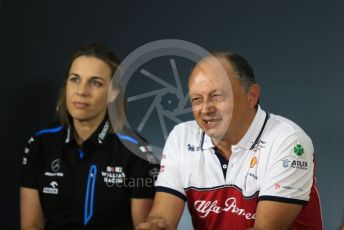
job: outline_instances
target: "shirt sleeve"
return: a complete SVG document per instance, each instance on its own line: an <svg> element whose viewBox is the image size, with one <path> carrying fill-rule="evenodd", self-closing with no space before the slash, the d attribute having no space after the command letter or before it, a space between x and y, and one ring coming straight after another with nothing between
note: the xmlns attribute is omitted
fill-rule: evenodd
<svg viewBox="0 0 344 230"><path fill-rule="evenodd" d="M38 172L40 167L39 152L39 145L37 140L36 137L31 137L28 141L24 149L24 151L22 155L22 162L21 169L20 186L25 187L37 189L38 187Z"/></svg>
<svg viewBox="0 0 344 230"><path fill-rule="evenodd" d="M160 172L157 179L156 184L156 190L160 192L166 192L174 195L182 199L182 200L186 201L186 195L184 190L181 172L181 167L183 160L180 149L179 150L178 139L176 133L176 128L174 128L170 134L165 144L160 165Z"/></svg>
<svg viewBox="0 0 344 230"><path fill-rule="evenodd" d="M159 168L159 164L153 164L131 153L131 157L126 184L129 188L130 192L130 198L154 198L155 193L155 189L154 184Z"/></svg>
<svg viewBox="0 0 344 230"><path fill-rule="evenodd" d="M279 144L273 150L276 154L272 155L265 172L265 176L261 183L259 198L261 200L273 200L290 203L303 204L301 205L307 204L313 181L314 164L313 159L313 155L314 151L312 141L304 132L300 131L291 135Z"/></svg>

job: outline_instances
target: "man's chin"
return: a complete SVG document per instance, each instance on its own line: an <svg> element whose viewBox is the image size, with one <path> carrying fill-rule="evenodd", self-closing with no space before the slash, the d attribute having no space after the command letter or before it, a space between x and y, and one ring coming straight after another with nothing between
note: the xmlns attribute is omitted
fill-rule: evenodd
<svg viewBox="0 0 344 230"><path fill-rule="evenodd" d="M217 132L214 130L205 130L205 132L207 135L208 136L214 141L218 140L219 141L223 139L224 135L221 133Z"/></svg>

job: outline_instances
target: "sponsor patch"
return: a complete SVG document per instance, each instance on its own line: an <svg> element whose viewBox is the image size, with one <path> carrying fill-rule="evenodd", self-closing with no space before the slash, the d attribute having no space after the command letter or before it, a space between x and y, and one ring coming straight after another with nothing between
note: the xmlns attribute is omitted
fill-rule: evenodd
<svg viewBox="0 0 344 230"><path fill-rule="evenodd" d="M44 187L43 189L43 193L50 194L58 194L58 183L56 181L52 181L49 185L51 186L49 187Z"/></svg>
<svg viewBox="0 0 344 230"><path fill-rule="evenodd" d="M296 144L293 148L290 154L291 157L296 158L305 158L306 156L305 151L301 144Z"/></svg>
<svg viewBox="0 0 344 230"><path fill-rule="evenodd" d="M187 147L187 151L196 152L194 151L199 151L202 149L199 147L195 147L195 145L189 144L187 144L186 149Z"/></svg>
<svg viewBox="0 0 344 230"><path fill-rule="evenodd" d="M123 168L120 166L107 166L106 169L106 171L102 171L101 174L103 178L103 180L107 186L108 187L112 187L116 184L122 184L124 181L126 177L125 173L123 172Z"/></svg>
<svg viewBox="0 0 344 230"><path fill-rule="evenodd" d="M303 191L303 189L301 188L297 188L290 186L285 185L278 183L277 182L274 186L275 190L286 189L286 190L290 190Z"/></svg>
<svg viewBox="0 0 344 230"><path fill-rule="evenodd" d="M52 172L56 173L57 172L61 169L61 161L58 157L57 159L53 160L51 164L51 168Z"/></svg>
<svg viewBox="0 0 344 230"><path fill-rule="evenodd" d="M251 160L250 164L250 168L253 168L257 163L257 158L255 155Z"/></svg>
<svg viewBox="0 0 344 230"><path fill-rule="evenodd" d="M285 168L289 168L287 167L303 170L308 170L308 163L307 161L299 160L293 159L295 160L285 159L280 160L282 161L282 166Z"/></svg>

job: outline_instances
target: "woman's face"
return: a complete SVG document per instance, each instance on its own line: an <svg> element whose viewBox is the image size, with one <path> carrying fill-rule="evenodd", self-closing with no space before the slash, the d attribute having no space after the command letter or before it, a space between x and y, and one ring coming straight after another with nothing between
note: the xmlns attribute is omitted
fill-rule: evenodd
<svg viewBox="0 0 344 230"><path fill-rule="evenodd" d="M66 86L66 103L68 111L73 119L82 122L86 121L100 123L103 119L107 110L107 101L108 89L111 82L111 68L107 63L100 59L89 56L82 56L75 58L70 68Z"/></svg>

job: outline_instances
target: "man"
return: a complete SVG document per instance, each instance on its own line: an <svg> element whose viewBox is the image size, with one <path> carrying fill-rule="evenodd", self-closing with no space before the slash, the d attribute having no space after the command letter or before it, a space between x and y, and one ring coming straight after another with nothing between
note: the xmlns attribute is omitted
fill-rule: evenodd
<svg viewBox="0 0 344 230"><path fill-rule="evenodd" d="M195 229L291 229L322 229L322 224L319 198L315 185L312 141L302 129L290 120L264 111L259 106L260 87L255 82L253 71L248 62L238 55L229 53L219 53L198 62L189 79L189 92L195 121L185 122L176 126L169 135L162 157L160 174L156 183L157 189L153 207L145 223L139 224L138 229L176 229L184 208L184 202L187 201L193 224Z"/></svg>

